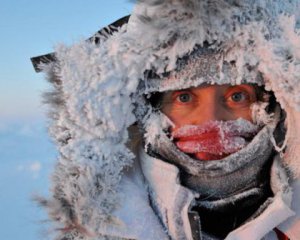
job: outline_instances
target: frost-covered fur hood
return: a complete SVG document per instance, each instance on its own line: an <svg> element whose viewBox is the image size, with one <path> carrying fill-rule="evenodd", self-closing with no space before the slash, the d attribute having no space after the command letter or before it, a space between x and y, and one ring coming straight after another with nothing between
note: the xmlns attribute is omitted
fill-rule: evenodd
<svg viewBox="0 0 300 240"><path fill-rule="evenodd" d="M299 149L300 135L300 36L299 1L273 0L261 1L217 0L139 0L128 22L110 36L99 36L99 43L87 42L80 42L71 46L60 45L56 49L56 62L43 66L54 89L51 93L46 94L46 100L51 106L50 116L52 120L49 131L57 144L60 155L52 180L53 186L53 197L45 203L49 208L52 217L69 230L76 229L84 235L97 235L104 223L117 224L111 213L117 208L120 201L118 194L118 186L124 172L133 164L134 154L126 145L129 140L128 127L137 121L134 110L139 93L144 93L198 85L205 81L202 77L191 82L187 79L180 81L175 85L170 82L163 84L165 73L174 71L178 67L177 61L193 51L198 46L209 45L211 49L219 54L217 61L219 67L218 78L213 78L211 82L222 84L227 83L238 84L244 81L257 82L252 72L261 74L266 89L273 91L279 103L286 113L286 150L283 154L284 161L290 168L296 177L300 177ZM159 76L157 85L149 84L145 78L146 69L153 71ZM234 63L234 78L222 73L224 63Z"/></svg>

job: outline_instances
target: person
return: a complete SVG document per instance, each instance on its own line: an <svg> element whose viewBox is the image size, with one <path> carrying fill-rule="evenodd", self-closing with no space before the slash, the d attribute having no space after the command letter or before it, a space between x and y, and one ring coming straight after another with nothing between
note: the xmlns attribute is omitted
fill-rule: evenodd
<svg viewBox="0 0 300 240"><path fill-rule="evenodd" d="M57 144L60 153L52 179L52 198L40 199L40 203L48 208L49 214L58 226L57 239L131 239L154 240L161 239L184 240L206 240L300 239L300 201L299 129L299 43L297 11L300 1L261 1L159 0L138 1L132 14L115 27L105 28L88 41L78 43L70 47L59 46L49 60L37 66L45 71L54 89L44 96L51 107L50 114L52 120L49 130Z"/></svg>

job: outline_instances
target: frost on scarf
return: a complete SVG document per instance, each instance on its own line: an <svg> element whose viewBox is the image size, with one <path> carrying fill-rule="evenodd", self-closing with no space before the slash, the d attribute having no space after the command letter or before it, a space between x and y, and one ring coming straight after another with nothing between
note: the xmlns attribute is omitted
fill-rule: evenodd
<svg viewBox="0 0 300 240"><path fill-rule="evenodd" d="M209 81L213 84L252 82L265 85L267 89L274 91L276 98L287 113L287 128L291 130L289 144L295 148L291 153L300 153L297 147L300 112L300 83L300 60L299 15L299 1L271 0L264 1L212 0L144 0L138 2L128 23L111 36L106 37L100 36L100 44L96 45L90 42L81 42L70 47L60 46L56 49L57 62L52 66L45 66L55 90L46 96L52 107L50 114L53 120L49 131L57 143L60 156L53 178L53 200L48 203L52 217L68 228L86 229L81 231L83 235L97 235L106 222L114 223L113 212L119 201L117 192L123 169L131 164L134 157L125 145L129 141L127 128L136 121L136 116L132 112L141 95L154 91L162 91L200 85L208 79L191 77L192 69L185 68L184 75L178 75L178 59L194 51L196 46L203 46L206 42L212 51L218 53L218 57L214 60L218 67L212 70L213 78ZM143 81L145 70L153 70L158 76L153 85ZM290 154L289 163L300 173L299 164L295 163L294 154ZM265 83L258 81L256 72L261 72ZM165 72L172 73L166 78Z"/></svg>

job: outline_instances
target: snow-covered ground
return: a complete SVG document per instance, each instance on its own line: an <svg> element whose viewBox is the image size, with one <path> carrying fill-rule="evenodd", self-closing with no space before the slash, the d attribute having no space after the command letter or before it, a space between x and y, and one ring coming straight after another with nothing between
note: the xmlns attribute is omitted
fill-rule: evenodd
<svg viewBox="0 0 300 240"><path fill-rule="evenodd" d="M42 120L26 121L22 121L4 122L0 120L0 214L0 238L8 240L29 240L48 239L46 236L49 230L46 220L46 214L44 210L38 207L36 203L32 201L33 196L38 195L47 196L49 185L49 176L52 169L56 154L55 148L49 139L46 128L46 122Z"/></svg>

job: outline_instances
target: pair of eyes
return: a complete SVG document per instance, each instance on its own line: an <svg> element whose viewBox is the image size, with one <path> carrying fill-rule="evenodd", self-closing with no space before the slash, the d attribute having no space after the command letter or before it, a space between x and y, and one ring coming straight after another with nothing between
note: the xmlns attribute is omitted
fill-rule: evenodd
<svg viewBox="0 0 300 240"><path fill-rule="evenodd" d="M223 98L225 102L232 104L244 104L248 103L253 102L253 100L254 96L250 96L252 95L246 91L237 90L235 91L231 91L228 93L224 94L224 96ZM194 101L195 96L192 93L188 91L180 91L175 94L175 100L177 103L184 104L188 104Z"/></svg>

